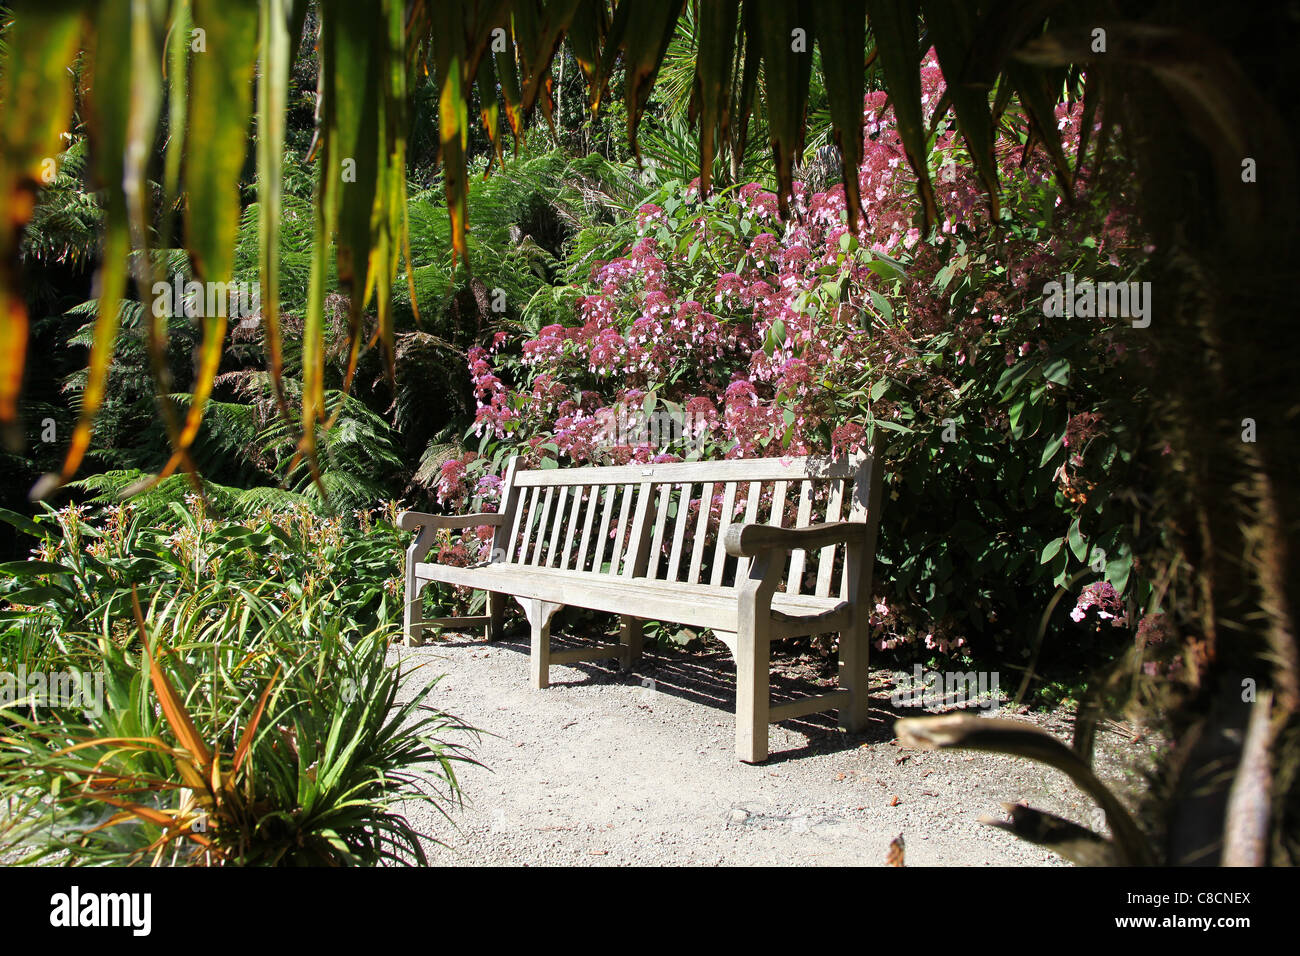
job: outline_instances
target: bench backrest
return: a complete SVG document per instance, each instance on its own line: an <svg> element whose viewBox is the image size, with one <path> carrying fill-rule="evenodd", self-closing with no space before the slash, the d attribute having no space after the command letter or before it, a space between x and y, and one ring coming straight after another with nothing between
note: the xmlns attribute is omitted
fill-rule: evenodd
<svg viewBox="0 0 1300 956"><path fill-rule="evenodd" d="M748 573L748 559L728 556L722 543L729 524L759 522L792 529L839 519L862 523L866 562L849 561L845 544L809 552L795 551L787 563L779 588L789 594L852 599L863 581L869 582L880 490L871 455L857 455L836 461L825 458L774 458L517 471L512 459L503 482L502 507L505 519L493 542L498 559L510 564L731 588Z"/></svg>

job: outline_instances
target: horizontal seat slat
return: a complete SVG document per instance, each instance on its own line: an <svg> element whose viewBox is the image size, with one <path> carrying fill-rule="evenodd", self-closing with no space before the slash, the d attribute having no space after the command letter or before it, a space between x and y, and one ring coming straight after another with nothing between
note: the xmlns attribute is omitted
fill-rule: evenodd
<svg viewBox="0 0 1300 956"><path fill-rule="evenodd" d="M541 568L525 565L501 563L460 568L430 562L416 564L416 578L423 580L441 580L440 574L447 572L484 573L490 575L502 574L507 577L533 575L543 578L559 577L572 578L584 584L605 582L625 591L647 590L656 592L661 591L686 594L693 598L715 599L735 602L740 589L732 586L715 587L705 583L688 584L679 582L635 578L631 579L590 572ZM809 594L790 595L778 593L774 595L773 607L787 610L791 608L804 609L810 612L822 612L842 606L844 602L834 597L822 598ZM484 578L488 583L474 584L476 588L500 591L495 578Z"/></svg>

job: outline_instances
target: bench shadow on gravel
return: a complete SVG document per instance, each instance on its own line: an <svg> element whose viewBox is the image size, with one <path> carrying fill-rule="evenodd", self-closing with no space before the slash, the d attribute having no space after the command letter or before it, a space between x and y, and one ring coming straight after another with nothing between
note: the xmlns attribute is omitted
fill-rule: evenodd
<svg viewBox="0 0 1300 956"><path fill-rule="evenodd" d="M725 649L698 655L657 648L649 642L642 658L628 673L620 672L616 661L586 662L562 665L583 675L580 679L551 679L551 687L577 687L616 684L652 687L652 693L665 694L735 715L735 663ZM894 739L893 722L899 715L875 694L872 702L869 725L863 733L849 734L838 727L832 713L812 714L779 722L778 726L805 736L808 742L803 746L771 753L764 766L806 757L854 750L860 746L886 743ZM832 681L789 676L774 670L771 676L771 699L774 704L825 692L835 687ZM515 627L492 645L527 656L531 650L528 630ZM443 638L430 643L441 648L484 646L483 640L473 635L444 632ZM553 631L552 649L591 646L595 641Z"/></svg>

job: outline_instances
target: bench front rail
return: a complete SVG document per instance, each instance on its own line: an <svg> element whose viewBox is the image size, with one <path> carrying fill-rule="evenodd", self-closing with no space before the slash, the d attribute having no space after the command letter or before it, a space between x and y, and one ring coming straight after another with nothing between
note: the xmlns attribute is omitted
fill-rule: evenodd
<svg viewBox="0 0 1300 956"><path fill-rule="evenodd" d="M520 602L532 629L530 662L534 686L548 687L550 665L615 658L628 668L641 652L641 622L647 619L711 629L731 648L737 664L737 755L752 763L767 758L769 723L831 709L838 710L842 726L860 731L867 720L868 621L880 491L871 456L860 455L836 461L822 458L758 459L520 471L512 459L503 481L499 513L441 517L408 511L399 518L401 527L419 532L407 552L405 632L410 643L421 643L423 628L486 625L489 640L499 636L507 596ZM833 692L775 705L770 704L770 641L826 633L840 634L840 687ZM552 650L549 637L550 618L566 604L621 615L620 643L591 648ZM437 528L471 528L494 526L492 561L471 568L426 562ZM477 617L422 619L420 591L430 580L487 591L487 614Z"/></svg>

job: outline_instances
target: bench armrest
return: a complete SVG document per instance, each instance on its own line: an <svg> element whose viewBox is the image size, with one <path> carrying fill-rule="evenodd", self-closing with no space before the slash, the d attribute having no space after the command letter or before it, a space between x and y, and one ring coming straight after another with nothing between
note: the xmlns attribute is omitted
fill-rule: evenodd
<svg viewBox="0 0 1300 956"><path fill-rule="evenodd" d="M738 557L754 557L763 552L773 550L788 551L798 549L811 550L847 542L866 534L866 524L858 522L838 521L813 525L797 529L788 529L762 524L731 525L727 530L724 541L726 553Z"/></svg>
<svg viewBox="0 0 1300 956"><path fill-rule="evenodd" d="M470 528L482 526L501 526L504 522L504 515L496 513L482 513L463 515L436 515L411 511L406 511L399 515L397 522L399 528L410 531L423 527L434 529L445 528Z"/></svg>

